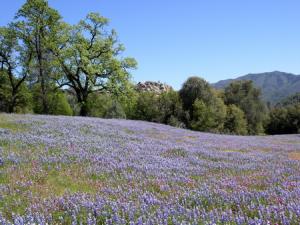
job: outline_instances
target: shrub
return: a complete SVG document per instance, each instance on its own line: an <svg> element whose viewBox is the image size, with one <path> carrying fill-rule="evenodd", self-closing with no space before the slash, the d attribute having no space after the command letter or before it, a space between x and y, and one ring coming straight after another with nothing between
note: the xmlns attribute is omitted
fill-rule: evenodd
<svg viewBox="0 0 300 225"><path fill-rule="evenodd" d="M51 95L50 100L50 109L49 113L53 115L65 115L69 116L73 115L73 111L69 103L68 102L66 95L62 92L60 91Z"/></svg>
<svg viewBox="0 0 300 225"><path fill-rule="evenodd" d="M116 101L112 101L111 105L107 108L104 116L106 118L114 118L125 119L126 117L125 111L123 109L122 105Z"/></svg>
<svg viewBox="0 0 300 225"><path fill-rule="evenodd" d="M246 135L247 133L247 121L246 121L244 112L236 106L234 105L229 105L227 108L227 112L225 121L224 126L224 131L227 133L242 135Z"/></svg>

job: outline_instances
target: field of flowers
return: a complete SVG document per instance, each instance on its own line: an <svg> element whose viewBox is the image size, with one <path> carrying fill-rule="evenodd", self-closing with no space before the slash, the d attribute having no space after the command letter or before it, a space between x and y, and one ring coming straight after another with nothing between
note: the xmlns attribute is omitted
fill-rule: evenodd
<svg viewBox="0 0 300 225"><path fill-rule="evenodd" d="M157 124L138 121L110 120L91 118L20 115L0 114L0 224L167 224L300 224L300 135L248 137L210 134L190 131Z"/></svg>

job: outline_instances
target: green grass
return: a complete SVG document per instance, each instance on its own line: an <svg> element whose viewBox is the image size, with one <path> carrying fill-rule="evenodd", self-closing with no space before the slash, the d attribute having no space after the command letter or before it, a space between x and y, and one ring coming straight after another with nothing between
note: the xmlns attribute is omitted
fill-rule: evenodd
<svg viewBox="0 0 300 225"><path fill-rule="evenodd" d="M9 183L9 177L5 172L1 171L0 174L0 186L1 184L5 184Z"/></svg>
<svg viewBox="0 0 300 225"><path fill-rule="evenodd" d="M178 148L174 148L176 149L170 149L164 152L162 155L165 157L173 158L174 156L174 158L187 157L187 153L186 150Z"/></svg>
<svg viewBox="0 0 300 225"><path fill-rule="evenodd" d="M28 130L30 127L30 125L21 123L19 121L15 121L11 119L8 115L2 114L0 114L0 128L9 130L10 131L14 133L20 132L24 132Z"/></svg>
<svg viewBox="0 0 300 225"><path fill-rule="evenodd" d="M16 214L20 214L20 215L24 214L28 205L28 201L20 194L8 194L10 195L1 196L0 201L0 210L6 218L7 218L11 220L12 218L12 213Z"/></svg>
<svg viewBox="0 0 300 225"><path fill-rule="evenodd" d="M67 192L72 193L80 192L89 193L94 193L96 192L95 188L90 185L87 181L88 180L79 180L75 179L70 176L66 176L62 173L56 171L52 171L46 178L45 183L48 187L52 187L52 191L57 195L62 195Z"/></svg>

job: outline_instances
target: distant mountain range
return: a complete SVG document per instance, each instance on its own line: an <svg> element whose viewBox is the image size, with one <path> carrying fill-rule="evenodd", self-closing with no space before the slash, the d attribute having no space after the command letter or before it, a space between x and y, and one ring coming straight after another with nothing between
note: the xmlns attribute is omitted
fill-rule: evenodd
<svg viewBox="0 0 300 225"><path fill-rule="evenodd" d="M231 82L239 80L252 80L255 86L262 90L262 97L266 102L270 102L271 104L275 104L291 95L296 94L294 93L300 92L300 75L298 75L277 71L273 71L275 72L270 72L254 74L249 74L233 79L222 80L216 83L212 84L212 86L218 89L223 89L228 86Z"/></svg>

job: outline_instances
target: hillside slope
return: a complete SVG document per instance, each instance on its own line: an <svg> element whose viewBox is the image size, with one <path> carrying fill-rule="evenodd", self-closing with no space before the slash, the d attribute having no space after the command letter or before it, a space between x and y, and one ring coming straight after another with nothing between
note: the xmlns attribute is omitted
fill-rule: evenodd
<svg viewBox="0 0 300 225"><path fill-rule="evenodd" d="M214 88L222 89L229 85L232 82L236 80L252 80L255 86L261 88L263 98L266 102L270 102L274 104L287 97L300 91L300 76L298 75L276 71L272 72L263 73L255 74L250 74L233 79L223 80L213 84Z"/></svg>
<svg viewBox="0 0 300 225"><path fill-rule="evenodd" d="M248 137L220 135L196 132L148 122L74 117L19 115L0 114L0 220L2 224L80 224L230 224L300 224L300 135Z"/></svg>

